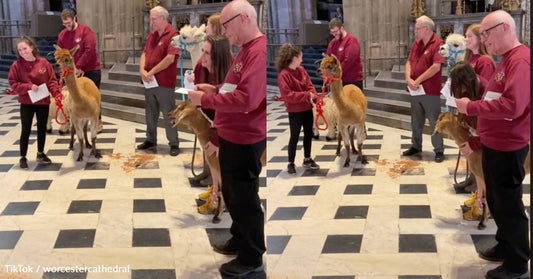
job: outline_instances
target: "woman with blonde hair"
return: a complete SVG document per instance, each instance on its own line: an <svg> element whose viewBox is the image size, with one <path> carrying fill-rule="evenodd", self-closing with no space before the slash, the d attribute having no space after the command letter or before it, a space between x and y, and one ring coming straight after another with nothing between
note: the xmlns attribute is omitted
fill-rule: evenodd
<svg viewBox="0 0 533 279"><path fill-rule="evenodd" d="M480 29L480 24L471 24L467 29L465 34L466 36L466 50L465 54L464 61L472 66L477 75L481 77L487 81L491 78L495 70L495 64L491 57L488 54L484 46L481 42Z"/></svg>

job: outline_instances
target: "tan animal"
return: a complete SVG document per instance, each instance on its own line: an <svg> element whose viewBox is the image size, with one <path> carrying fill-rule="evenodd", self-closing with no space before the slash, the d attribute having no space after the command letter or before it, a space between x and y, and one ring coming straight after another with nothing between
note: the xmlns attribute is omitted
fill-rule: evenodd
<svg viewBox="0 0 533 279"><path fill-rule="evenodd" d="M449 136L459 145L465 142L467 142L470 136L470 130L467 124L458 120L456 116L448 112L444 112L440 114L435 126L435 130L434 133L441 133ZM478 190L477 197L483 198L483 211L481 220L478 226L479 229L484 229L488 216L488 208L486 203L486 199L484 199L486 190L486 185L484 179L482 167L482 157L481 150L473 152L470 156L467 157L467 161L470 168L476 179ZM524 167L526 174L530 173L530 151L528 153L524 163ZM475 207L471 211L476 212ZM466 219L470 218L465 216Z"/></svg>
<svg viewBox="0 0 533 279"><path fill-rule="evenodd" d="M350 143L353 154L358 154L363 164L368 163L362 151L362 146L363 142L366 138L366 126L365 126L367 106L367 101L361 90L356 86L351 84L342 87L342 70L338 59L334 56L325 55L320 66L326 83L330 82L330 88L332 93L332 97L338 110L338 114L337 125L339 133L336 155L340 155L341 143L341 138L344 142L347 156L343 167L348 167L350 162ZM354 132L357 139L357 151L353 143L354 137Z"/></svg>
<svg viewBox="0 0 533 279"><path fill-rule="evenodd" d="M63 110L67 119L64 119L62 113L58 111L58 120L62 123L66 121L68 123L64 124L61 124L55 123L59 125L59 134L62 135L68 133L70 124L69 123L69 117L68 108L64 105L63 106ZM52 133L52 122L55 122L56 113L57 107L55 101L55 100L51 95L50 99L50 103L48 119L47 124L47 133ZM63 97L62 98L62 104L65 104L69 103L70 102L65 99L68 99L68 90L63 89L62 92Z"/></svg>
<svg viewBox="0 0 533 279"><path fill-rule="evenodd" d="M199 109L190 103L182 102L173 110L169 112L169 116L173 122L175 126L180 123L185 125L192 129L199 139L202 149L208 143L210 138L216 133L211 127L209 121L204 116ZM219 161L216 155L206 156L205 155L212 178L212 194L206 202L206 207L216 207L212 221L214 223L218 223L224 210L224 202L222 197L221 184L221 178ZM198 209L201 214L207 211Z"/></svg>
<svg viewBox="0 0 533 279"><path fill-rule="evenodd" d="M331 96L326 96L323 98L324 104L322 107L324 117L328 125L326 139L328 141L335 139L337 136L337 130L336 125L337 127L338 110ZM315 139L319 139L319 130L315 127L313 127L313 134ZM319 128L324 126L322 119L319 119L318 122ZM313 110L314 120L317 117L316 112L316 106Z"/></svg>
<svg viewBox="0 0 533 279"><path fill-rule="evenodd" d="M60 67L60 76L64 79L69 91L68 103L63 104L69 108L71 125L72 125L71 134L71 139L69 147L72 151L74 140L74 134L78 134L78 139L80 143L80 152L76 161L83 161L83 149L84 143L87 148L93 148L90 154L98 158L102 157L96 147L97 126L99 122L100 105L101 99L99 91L93 81L85 77L76 78L75 73L75 69L73 55L79 46L77 46L70 50L63 49L54 44L56 50L54 54L56 60ZM82 136L84 130L89 126L91 133L91 144L88 143L87 137L85 134L85 142Z"/></svg>

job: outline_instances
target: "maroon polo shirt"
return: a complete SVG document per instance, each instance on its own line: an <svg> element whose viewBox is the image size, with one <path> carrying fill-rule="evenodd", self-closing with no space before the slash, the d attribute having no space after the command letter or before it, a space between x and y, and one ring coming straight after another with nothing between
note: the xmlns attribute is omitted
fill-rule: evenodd
<svg viewBox="0 0 533 279"><path fill-rule="evenodd" d="M335 38L329 42L326 54L330 55L333 54L338 58L341 64L342 74L342 78L343 84L351 83L361 81L363 80L363 69L362 62L360 56L360 45L358 41L355 37L348 33L347 32L345 37L339 40L335 39Z"/></svg>
<svg viewBox="0 0 533 279"><path fill-rule="evenodd" d="M179 53L179 49L171 46L171 39L179 33L174 30L170 24L168 24L161 35L156 31L150 33L147 38L145 47L143 52L145 56L145 70L149 71L168 55L176 55L173 61L167 68L154 75L160 87L175 88L176 84L177 66L177 60Z"/></svg>
<svg viewBox="0 0 533 279"><path fill-rule="evenodd" d="M410 78L414 80L424 73L425 71L435 63L443 64L445 62L445 58L438 53L439 48L444 42L433 33L428 43L424 45L423 41L421 39L416 41L411 48L408 58L411 68ZM441 78L442 74L442 65L438 72L428 79L421 83L426 94L426 95L439 96L442 82Z"/></svg>
<svg viewBox="0 0 533 279"><path fill-rule="evenodd" d="M475 54L470 58L469 63L474 69L475 73L481 78L485 81L489 81L491 78L494 72L495 68L495 66L493 62L488 56L484 55Z"/></svg>
<svg viewBox="0 0 533 279"><path fill-rule="evenodd" d="M316 94L316 90L311 82L309 76L303 67L300 66L295 69L285 68L278 74L278 85L281 95L286 107L287 112L300 112L310 110L312 109L311 96L311 92Z"/></svg>
<svg viewBox="0 0 533 279"><path fill-rule="evenodd" d="M218 135L222 138L233 143L245 145L258 143L266 138L266 37L263 35L244 44L234 59L230 70L225 77L224 84L221 88L236 88L232 91L220 92L220 94L203 94L201 100L202 107L216 109L216 114L214 125L217 130Z"/></svg>
<svg viewBox="0 0 533 279"><path fill-rule="evenodd" d="M478 116L477 130L482 144L492 149L505 152L514 151L522 148L527 145L530 140L530 113L531 109L530 104L530 49L523 45L520 45L504 53L503 56L488 84L484 94L482 100L469 102L467 106L467 115ZM486 99L488 94L494 96L491 100Z"/></svg>
<svg viewBox="0 0 533 279"><path fill-rule="evenodd" d="M93 31L87 26L78 23L78 27L74 30L70 31L64 29L59 33L57 45L62 48L70 50L79 44L79 49L74 53L75 67L85 72L100 70L100 65L98 53L96 49L96 39Z"/></svg>

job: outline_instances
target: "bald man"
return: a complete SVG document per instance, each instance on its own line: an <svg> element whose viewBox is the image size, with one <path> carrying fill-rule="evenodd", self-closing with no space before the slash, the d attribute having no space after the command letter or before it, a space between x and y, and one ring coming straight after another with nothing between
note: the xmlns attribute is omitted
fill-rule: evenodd
<svg viewBox="0 0 533 279"><path fill-rule="evenodd" d="M231 44L241 48L234 61L222 85L216 87L204 84L198 85L198 91L190 91L188 95L193 104L206 108L217 109L214 124L219 137L219 158L225 203L233 221L231 228L232 238L223 245L214 245L214 251L228 255L237 255L236 259L224 264L219 268L222 274L232 276L243 276L250 273L263 270L262 257L266 249L264 239L264 214L260 205L258 177L261 171L260 158L266 147L266 39L257 26L257 17L255 9L246 1L232 1L224 7L220 16L223 33L229 40Z"/></svg>
<svg viewBox="0 0 533 279"><path fill-rule="evenodd" d="M530 257L528 234L528 220L522 200L522 182L525 176L523 164L529 149L530 133L530 75L525 73L530 73L530 50L517 40L515 22L508 13L500 10L487 15L483 20L480 27L481 39L490 55L503 56L487 86L482 99L478 101L471 101L467 98L457 99L457 107L459 112L474 116L478 119L477 129L482 145L482 164L487 191L487 203L498 228L496 234L497 245L479 253L480 258L491 261L503 261L503 264L487 272L486 279L529 278L528 269L528 261ZM470 148L467 143L460 150L468 155Z"/></svg>

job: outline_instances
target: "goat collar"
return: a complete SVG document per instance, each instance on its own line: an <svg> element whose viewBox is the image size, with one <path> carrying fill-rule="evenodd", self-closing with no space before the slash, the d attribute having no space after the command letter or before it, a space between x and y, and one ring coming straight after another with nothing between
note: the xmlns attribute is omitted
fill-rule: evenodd
<svg viewBox="0 0 533 279"><path fill-rule="evenodd" d="M69 68L63 68L65 69L61 69L59 74L61 78L66 78L70 73L74 74L74 70Z"/></svg>

